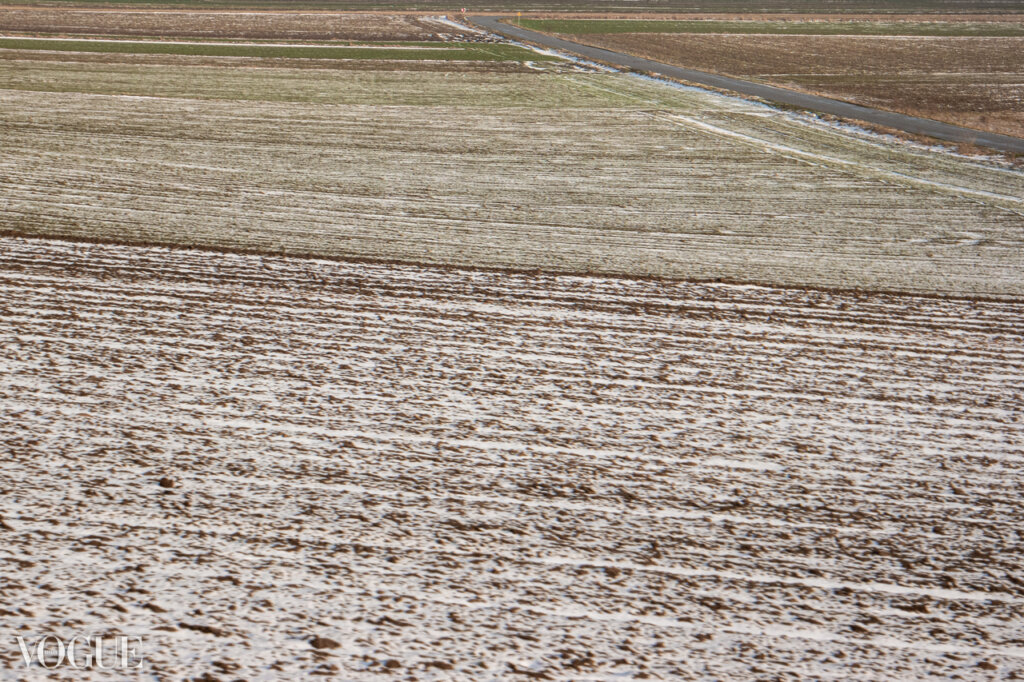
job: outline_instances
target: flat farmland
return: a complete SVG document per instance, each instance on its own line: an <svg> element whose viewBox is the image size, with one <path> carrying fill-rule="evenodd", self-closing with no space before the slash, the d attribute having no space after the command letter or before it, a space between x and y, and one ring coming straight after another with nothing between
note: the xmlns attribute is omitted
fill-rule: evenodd
<svg viewBox="0 0 1024 682"><path fill-rule="evenodd" d="M672 21L573 20L559 19L528 21L523 26L564 34L572 40L650 58L658 61L787 87L878 108L1018 137L1024 136L1024 26L1020 21L977 21L978 17L961 21L946 16L937 21L842 19L831 20L747 21L706 20Z"/></svg>
<svg viewBox="0 0 1024 682"><path fill-rule="evenodd" d="M157 36L170 37L309 40L352 40L363 41L386 40L422 41L455 38L463 40L480 36L476 32L458 29L450 24L439 22L436 17L408 14L298 12L270 11L258 12L187 10L153 12L107 9L8 7L0 6L0 31L7 33L37 34Z"/></svg>
<svg viewBox="0 0 1024 682"><path fill-rule="evenodd" d="M138 634L149 675L158 680L539 680L836 678L861 680L1024 676L1022 537L1024 476L1024 172L1002 159L966 158L765 105L553 57L451 26L444 18L395 13L349 17L253 12L251 22L220 12L59 13L16 29L0 14L0 270L0 624L9 635ZM107 680L110 671L33 671L43 677ZM0 647L0 670L22 672L18 646Z"/></svg>
<svg viewBox="0 0 1024 682"><path fill-rule="evenodd" d="M550 679L758 679L783 674L842 679L1003 678L1024 672L1021 551L1024 390L1024 308L1021 304L565 276L490 273L0 238L0 522L5 626L27 632L129 631L143 636L147 670L157 678L299 679L316 673L343 679ZM17 648L1 648L7 666L19 665Z"/></svg>
<svg viewBox="0 0 1024 682"><path fill-rule="evenodd" d="M508 13L512 11L537 12L605 13L612 12L672 14L685 13L770 13L774 14L813 13L850 14L855 13L882 13L887 14L918 13L1023 14L1019 2L1015 0L691 0L544 0L528 0L511 9L509 5L491 0L469 0L457 5L441 0L290 0L49 0L45 2L27 3L23 0L0 0L0 6L17 7L39 5L62 9L122 9L144 11L175 9L255 11L394 12L454 12L463 7L472 12Z"/></svg>
<svg viewBox="0 0 1024 682"><path fill-rule="evenodd" d="M239 68L241 58L206 66L93 63L67 52L54 62L50 52L0 49L0 123L5 145L0 161L0 228L5 234L185 246L391 262L678 278L998 297L1018 297L1024 290L1023 174L1008 168L875 140L752 103L621 74L584 72L570 63L513 62L526 73L470 72L448 67L442 72L278 68L272 60L254 60L264 68Z"/></svg>
<svg viewBox="0 0 1024 682"><path fill-rule="evenodd" d="M16 38L0 37L0 50L116 54L143 55L182 55L208 57L240 57L267 60L354 60L423 61L552 61L554 57L539 54L515 45L495 45L479 43L425 42L374 45L350 44L270 43L154 40L138 41L119 39Z"/></svg>
<svg viewBox="0 0 1024 682"><path fill-rule="evenodd" d="M700 34L816 35L863 35L977 37L1024 37L1024 28L1019 17L995 17L977 16L971 17L929 16L925 22L921 16L908 16L887 17L878 15L865 17L847 15L842 17L788 16L775 18L767 15L756 18L743 17L693 18L680 19L667 17L629 18L629 14L619 18L576 18L571 15L564 18L516 18L515 24L536 31L566 34L634 34L643 33Z"/></svg>

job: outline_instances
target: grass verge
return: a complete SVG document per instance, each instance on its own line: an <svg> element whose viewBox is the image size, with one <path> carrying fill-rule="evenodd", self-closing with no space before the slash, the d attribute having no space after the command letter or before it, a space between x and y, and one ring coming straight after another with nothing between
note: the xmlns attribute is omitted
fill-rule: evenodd
<svg viewBox="0 0 1024 682"><path fill-rule="evenodd" d="M216 44L195 42L84 40L58 40L15 38L0 38L0 48L8 49L129 54L163 54L207 56L274 58L339 59L486 61L550 61L558 58L537 53L517 46L507 45L466 43L435 43L428 48L426 43L416 43L411 45L355 46L290 46L254 44Z"/></svg>

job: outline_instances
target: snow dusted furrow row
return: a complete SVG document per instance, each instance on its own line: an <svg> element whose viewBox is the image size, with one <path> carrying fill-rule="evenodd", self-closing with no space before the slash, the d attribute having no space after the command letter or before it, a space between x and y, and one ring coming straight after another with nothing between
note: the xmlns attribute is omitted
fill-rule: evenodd
<svg viewBox="0 0 1024 682"><path fill-rule="evenodd" d="M1021 567L1024 477L1024 305L547 275L514 275L8 239L0 240L0 526L0 621L17 633L127 632L144 636L146 663L159 680L204 674L256 680L324 673L342 679L604 679L755 678L784 672L849 679L1006 676L1024 670L1024 572ZM6 665L22 665L17 649L0 650ZM315 648L314 637L330 638L338 647Z"/></svg>

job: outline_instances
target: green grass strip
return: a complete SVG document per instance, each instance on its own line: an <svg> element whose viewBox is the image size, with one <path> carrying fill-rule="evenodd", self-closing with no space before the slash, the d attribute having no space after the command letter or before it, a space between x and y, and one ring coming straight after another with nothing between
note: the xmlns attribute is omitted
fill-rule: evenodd
<svg viewBox="0 0 1024 682"><path fill-rule="evenodd" d="M323 59L434 60L459 61L548 61L556 58L511 45L466 43L433 43L434 49L424 49L425 43L418 43L408 48L329 46L278 46L254 44L219 44L191 43L82 40L43 40L12 38L0 38L0 48L10 49L129 54L161 54L232 57Z"/></svg>
<svg viewBox="0 0 1024 682"><path fill-rule="evenodd" d="M551 33L576 34L649 33L692 33L831 35L883 35L1013 37L1024 36L1024 23L940 22L874 22L852 21L847 22L717 21L625 20L557 20L524 19L514 22L525 28Z"/></svg>

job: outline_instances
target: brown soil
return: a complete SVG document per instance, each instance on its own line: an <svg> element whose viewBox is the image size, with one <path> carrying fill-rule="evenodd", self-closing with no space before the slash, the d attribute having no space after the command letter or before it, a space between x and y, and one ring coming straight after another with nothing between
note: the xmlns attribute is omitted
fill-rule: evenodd
<svg viewBox="0 0 1024 682"><path fill-rule="evenodd" d="M543 12L545 13L530 13L530 18L556 19L654 20L668 20L767 21L831 21L840 22L863 21L876 21L895 22L904 21L919 22L923 21L942 22L1012 22L1021 20L1021 15L1015 14L826 14L719 13L677 13L671 14L649 13L575 13ZM477 14L491 14L485 12Z"/></svg>
<svg viewBox="0 0 1024 682"><path fill-rule="evenodd" d="M71 10L19 8L2 8L0 12L0 31L8 32L89 35L157 35L173 37L213 37L220 38L338 40L437 40L441 33L454 34L458 30L414 15L361 14L273 12L249 12L171 11L149 12L106 10Z"/></svg>
<svg viewBox="0 0 1024 682"><path fill-rule="evenodd" d="M1024 137L1024 38L982 37L919 37L687 34L614 34L575 36L578 41L640 55L660 61L718 73L740 76L872 106L1004 134Z"/></svg>
<svg viewBox="0 0 1024 682"><path fill-rule="evenodd" d="M162 65L188 67L204 66L271 69L275 68L362 71L402 71L460 73L529 73L534 70L520 62L498 61L397 60L381 59L320 59L233 57L162 54L69 53L25 50L0 50L0 62L44 62L93 64Z"/></svg>

